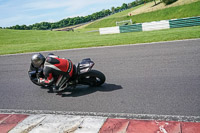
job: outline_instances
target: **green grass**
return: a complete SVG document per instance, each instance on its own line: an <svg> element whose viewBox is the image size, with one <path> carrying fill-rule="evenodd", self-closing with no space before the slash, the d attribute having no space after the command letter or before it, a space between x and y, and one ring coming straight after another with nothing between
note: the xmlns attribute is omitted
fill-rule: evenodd
<svg viewBox="0 0 200 133"><path fill-rule="evenodd" d="M192 27L180 28L164 30L157 31L139 32L124 33L120 34L105 35L101 35L97 32L93 33L77 32L70 32L48 31L26 31L14 30L10 30L0 29L0 55L9 54L19 53L32 52L41 51L54 50L67 49L78 48L89 47L118 45L127 44L145 43L152 42L166 41L175 40L187 39L196 38L200 38L200 26L195 26L197 27Z"/></svg>
<svg viewBox="0 0 200 133"><path fill-rule="evenodd" d="M84 28L98 28L107 27L116 26L116 21L120 21L133 19L131 20L135 23L138 23L149 22L154 21L165 20L177 18L183 18L187 17L200 16L200 1L193 3L179 6L167 8L162 10L153 11L153 12L144 13L132 16L113 17L111 18L104 19L100 21L95 22L91 24Z"/></svg>

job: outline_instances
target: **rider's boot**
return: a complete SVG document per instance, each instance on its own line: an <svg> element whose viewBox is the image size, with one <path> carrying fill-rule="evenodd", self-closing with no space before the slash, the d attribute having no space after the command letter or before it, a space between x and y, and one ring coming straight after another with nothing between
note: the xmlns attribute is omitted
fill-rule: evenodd
<svg viewBox="0 0 200 133"><path fill-rule="evenodd" d="M59 90L58 86L53 86L53 88L52 89L54 93L60 92L59 91Z"/></svg>

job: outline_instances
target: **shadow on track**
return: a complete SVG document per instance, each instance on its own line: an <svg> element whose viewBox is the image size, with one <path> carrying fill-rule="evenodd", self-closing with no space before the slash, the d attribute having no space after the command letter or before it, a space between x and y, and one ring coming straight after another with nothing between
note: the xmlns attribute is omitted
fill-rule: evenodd
<svg viewBox="0 0 200 133"><path fill-rule="evenodd" d="M75 89L70 90L69 88L69 90L65 90L62 94L57 94L60 95L63 97L77 97L86 95L97 92L97 91L108 92L117 90L122 89L123 89L121 85L110 84L106 84L106 83L101 86L99 87L90 87L82 86L78 87Z"/></svg>

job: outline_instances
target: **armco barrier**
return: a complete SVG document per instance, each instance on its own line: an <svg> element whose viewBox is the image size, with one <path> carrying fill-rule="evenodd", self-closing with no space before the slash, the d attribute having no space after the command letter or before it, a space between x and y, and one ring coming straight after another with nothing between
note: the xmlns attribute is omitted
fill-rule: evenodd
<svg viewBox="0 0 200 133"><path fill-rule="evenodd" d="M133 25L129 25L121 26L119 27L120 31L120 33L133 32L142 31L142 24L135 24Z"/></svg>
<svg viewBox="0 0 200 133"><path fill-rule="evenodd" d="M200 16L195 17L186 18L178 19L166 20L150 22L145 23L141 23L130 25L118 26L114 27L100 28L99 30L100 34L106 34L123 33L129 32L146 31L159 30L163 29L176 28L184 27L199 26L200 24Z"/></svg>
<svg viewBox="0 0 200 133"><path fill-rule="evenodd" d="M200 25L200 16L198 17L193 17L189 18L177 19L169 20L170 28L176 28L185 27L196 26Z"/></svg>
<svg viewBox="0 0 200 133"><path fill-rule="evenodd" d="M142 23L142 31L150 31L154 30L169 29L170 28L169 23L169 21L168 20L164 20L162 21L150 22L146 23Z"/></svg>
<svg viewBox="0 0 200 133"><path fill-rule="evenodd" d="M101 28L99 30L100 34L107 34L120 33L120 31L119 26L115 26L117 27L113 27Z"/></svg>

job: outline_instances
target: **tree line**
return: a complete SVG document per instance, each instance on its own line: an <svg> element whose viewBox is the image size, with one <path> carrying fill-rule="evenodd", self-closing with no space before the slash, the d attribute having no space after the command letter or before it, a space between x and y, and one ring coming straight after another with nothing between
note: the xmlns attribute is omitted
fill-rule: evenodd
<svg viewBox="0 0 200 133"><path fill-rule="evenodd" d="M9 27L6 27L6 29L26 30L48 30L52 29L65 27L75 25L92 21L108 16L133 7L143 4L146 2L149 2L154 0L136 0L132 2L127 4L125 3L121 4L123 5L119 7L112 7L110 11L110 9L100 11L87 16L76 17L63 19L57 22L52 23L50 22L46 22L36 23L28 26L26 25L17 25ZM1 26L0 28L2 28Z"/></svg>

